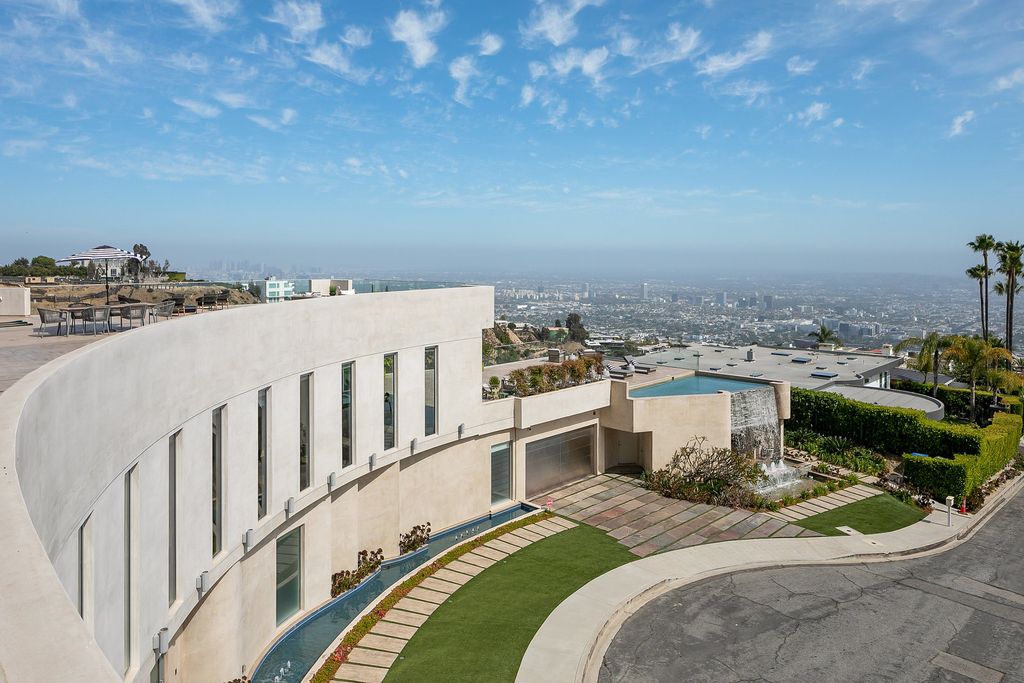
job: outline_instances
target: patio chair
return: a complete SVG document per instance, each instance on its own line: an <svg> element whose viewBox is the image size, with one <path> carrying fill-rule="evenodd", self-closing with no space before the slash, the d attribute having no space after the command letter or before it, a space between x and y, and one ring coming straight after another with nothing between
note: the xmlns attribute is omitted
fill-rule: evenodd
<svg viewBox="0 0 1024 683"><path fill-rule="evenodd" d="M111 308L106 306L96 306L83 310L83 332L85 331L86 323L92 323L92 334L96 335L96 325L101 324L105 330L109 330L109 320Z"/></svg>
<svg viewBox="0 0 1024 683"><path fill-rule="evenodd" d="M229 291L225 290L216 295L216 299L218 308L225 308L228 306L229 298Z"/></svg>
<svg viewBox="0 0 1024 683"><path fill-rule="evenodd" d="M63 311L52 309L38 308L38 312L40 319L40 326L37 331L37 336L42 336L46 325L57 324L56 334L59 336L61 331L61 326L67 324L67 314Z"/></svg>
<svg viewBox="0 0 1024 683"><path fill-rule="evenodd" d="M70 332L74 334L75 328L75 320L82 320L82 330L85 331L84 315L84 311L92 306L91 305L80 303L68 305L69 311L68 310L69 318Z"/></svg>
<svg viewBox="0 0 1024 683"><path fill-rule="evenodd" d="M174 300L166 300L149 309L150 322L157 322L160 317L170 320L174 312L175 306Z"/></svg>
<svg viewBox="0 0 1024 683"><path fill-rule="evenodd" d="M607 364L605 366L610 376L614 379L623 379L634 376L634 371L624 368L616 368Z"/></svg>
<svg viewBox="0 0 1024 683"><path fill-rule="evenodd" d="M203 294L197 301L197 307L207 310L214 310L217 306L217 294Z"/></svg>
<svg viewBox="0 0 1024 683"><path fill-rule="evenodd" d="M123 295L118 295L118 302L128 304L141 303L141 301L137 299L127 297Z"/></svg>
<svg viewBox="0 0 1024 683"><path fill-rule="evenodd" d="M635 371L644 374L649 374L657 371L657 366L648 365L636 361L635 357L631 356L624 356L623 359L625 365L631 365Z"/></svg>
<svg viewBox="0 0 1024 683"><path fill-rule="evenodd" d="M147 317L147 306L133 304L122 309L122 320L127 319L129 323L130 330L134 325L134 321L140 321L140 325L144 325Z"/></svg>

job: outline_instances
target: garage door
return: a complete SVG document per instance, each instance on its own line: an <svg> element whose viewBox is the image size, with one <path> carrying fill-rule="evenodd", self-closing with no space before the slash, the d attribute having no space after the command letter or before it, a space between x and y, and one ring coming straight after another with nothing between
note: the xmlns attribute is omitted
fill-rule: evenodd
<svg viewBox="0 0 1024 683"><path fill-rule="evenodd" d="M528 443L526 447L526 492L529 499L565 484L592 474L593 428L589 427Z"/></svg>

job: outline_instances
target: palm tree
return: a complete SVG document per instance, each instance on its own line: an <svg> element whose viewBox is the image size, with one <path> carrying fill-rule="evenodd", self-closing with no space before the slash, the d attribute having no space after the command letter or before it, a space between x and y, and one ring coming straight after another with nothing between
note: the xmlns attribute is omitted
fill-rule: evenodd
<svg viewBox="0 0 1024 683"><path fill-rule="evenodd" d="M966 275L970 278L978 281L981 314L982 332L983 339L988 340L987 301L986 303L987 289L987 279L991 272L986 265L982 264L966 269Z"/></svg>
<svg viewBox="0 0 1024 683"><path fill-rule="evenodd" d="M999 260L999 266L998 271L1004 275L1003 289L1006 300L1006 318L1005 337L1007 349L1012 351L1013 345L1013 325L1015 297L1019 290L1018 278L1024 266L1022 259L1024 255L1024 246L1019 242L998 242L996 249Z"/></svg>
<svg viewBox="0 0 1024 683"><path fill-rule="evenodd" d="M982 339L971 337L960 337L953 338L950 347L945 351L944 356L952 361L954 370L957 375L969 382L971 391L970 402L971 421L976 421L976 389L979 381L987 381L989 371L1000 363L1012 360L1012 355L1005 349L993 347Z"/></svg>
<svg viewBox="0 0 1024 683"><path fill-rule="evenodd" d="M944 364L943 354L951 345L954 338L942 335L934 330L922 338L914 337L902 340L893 349L898 353L908 348L918 348L918 355L913 367L924 374L926 381L928 372L933 372L933 382L932 395L936 396L939 383L938 376Z"/></svg>
<svg viewBox="0 0 1024 683"><path fill-rule="evenodd" d="M977 253L981 253L983 257L983 265L987 273L984 277L984 290L982 306L982 324L983 338L987 341L989 333L989 277L991 273L989 266L989 252L996 249L997 244L993 236L988 234L980 234L973 241L968 243L967 246Z"/></svg>
<svg viewBox="0 0 1024 683"><path fill-rule="evenodd" d="M836 346L840 346L842 342L836 332L821 324L819 330L811 332L806 336L814 339L819 347L827 344L833 344Z"/></svg>

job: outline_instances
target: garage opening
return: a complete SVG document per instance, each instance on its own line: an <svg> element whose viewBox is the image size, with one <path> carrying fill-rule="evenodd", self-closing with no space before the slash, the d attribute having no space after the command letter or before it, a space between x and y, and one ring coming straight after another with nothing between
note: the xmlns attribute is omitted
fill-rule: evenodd
<svg viewBox="0 0 1024 683"><path fill-rule="evenodd" d="M594 428L588 427L531 442L526 445L526 498L531 499L550 490L593 474L592 456Z"/></svg>

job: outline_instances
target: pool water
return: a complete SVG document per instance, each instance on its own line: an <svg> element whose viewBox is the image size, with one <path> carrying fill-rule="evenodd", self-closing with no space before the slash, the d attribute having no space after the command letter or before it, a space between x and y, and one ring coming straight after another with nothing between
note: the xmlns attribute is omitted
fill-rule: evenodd
<svg viewBox="0 0 1024 683"><path fill-rule="evenodd" d="M536 509L530 505L522 504L434 535L426 546L412 553L383 563L379 571L357 587L334 599L296 624L281 637L257 667L250 680L254 683L299 683L324 652L364 609L390 590L402 577L461 542Z"/></svg>
<svg viewBox="0 0 1024 683"><path fill-rule="evenodd" d="M645 398L684 395L713 394L719 391L738 392L768 387L769 384L750 382L721 377L716 377L701 375L693 375L631 390L629 395L633 398Z"/></svg>

